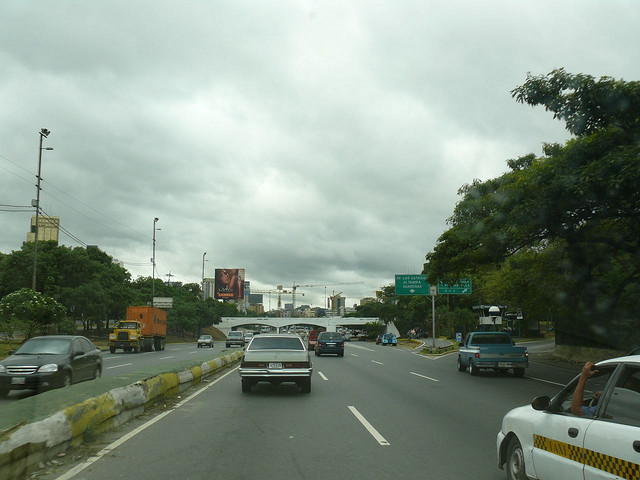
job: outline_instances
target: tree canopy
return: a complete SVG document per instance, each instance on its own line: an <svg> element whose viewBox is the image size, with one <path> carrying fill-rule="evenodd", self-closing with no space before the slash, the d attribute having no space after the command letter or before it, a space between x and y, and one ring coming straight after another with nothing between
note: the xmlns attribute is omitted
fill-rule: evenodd
<svg viewBox="0 0 640 480"><path fill-rule="evenodd" d="M640 274L640 133L640 83L603 77L599 80L584 74L572 75L560 69L543 76L528 76L525 83L511 92L516 101L534 106L541 105L565 122L567 129L575 136L563 145L546 144L540 157L530 154L507 162L510 170L499 177L485 181L475 180L459 189L461 198L448 222L451 227L441 235L433 252L427 254L430 281L451 280L472 273L485 276L492 272L514 279L517 271L549 283L545 297L538 293L535 302L544 302L562 316L557 318L558 342L598 346L621 347L640 338L631 339L625 332L630 326L638 333L640 325L637 315Z"/></svg>

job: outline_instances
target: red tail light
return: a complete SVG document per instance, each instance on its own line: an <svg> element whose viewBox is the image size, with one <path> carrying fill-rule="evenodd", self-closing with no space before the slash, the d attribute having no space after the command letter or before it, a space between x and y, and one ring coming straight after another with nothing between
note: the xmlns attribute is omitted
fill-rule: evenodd
<svg viewBox="0 0 640 480"><path fill-rule="evenodd" d="M477 358L481 357L480 356L480 355L477 351L475 354L476 359Z"/></svg>
<svg viewBox="0 0 640 480"><path fill-rule="evenodd" d="M341 342L340 345L343 349L344 346L344 342Z"/></svg>
<svg viewBox="0 0 640 480"><path fill-rule="evenodd" d="M309 368L309 362L285 362L284 365L285 368Z"/></svg>
<svg viewBox="0 0 640 480"><path fill-rule="evenodd" d="M266 363L262 362L243 362L245 361L241 362L241 368L266 368Z"/></svg>

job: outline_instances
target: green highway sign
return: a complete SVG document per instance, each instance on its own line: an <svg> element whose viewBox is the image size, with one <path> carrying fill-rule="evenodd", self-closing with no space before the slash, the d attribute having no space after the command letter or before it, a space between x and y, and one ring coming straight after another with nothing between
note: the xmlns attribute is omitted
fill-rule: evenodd
<svg viewBox="0 0 640 480"><path fill-rule="evenodd" d="M472 294L472 284L471 279L462 279L453 285L448 285L441 282L438 283L438 294Z"/></svg>
<svg viewBox="0 0 640 480"><path fill-rule="evenodd" d="M395 295L430 295L430 286L427 280L427 275L419 275L408 274L404 275L395 275Z"/></svg>

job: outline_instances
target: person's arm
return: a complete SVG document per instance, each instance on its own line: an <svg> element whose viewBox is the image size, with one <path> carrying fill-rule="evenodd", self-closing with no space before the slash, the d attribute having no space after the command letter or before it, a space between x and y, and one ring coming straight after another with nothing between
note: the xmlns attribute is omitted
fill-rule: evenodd
<svg viewBox="0 0 640 480"><path fill-rule="evenodd" d="M592 368L596 366L591 362L587 362L583 368L574 393L571 406L571 412L576 415L583 415L583 406L584 392L587 379L591 378L595 374L599 372Z"/></svg>

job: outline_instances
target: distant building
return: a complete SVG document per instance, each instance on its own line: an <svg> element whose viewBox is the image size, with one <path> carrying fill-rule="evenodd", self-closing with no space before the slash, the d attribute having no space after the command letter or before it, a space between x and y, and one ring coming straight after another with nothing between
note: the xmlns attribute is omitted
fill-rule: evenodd
<svg viewBox="0 0 640 480"><path fill-rule="evenodd" d="M215 279L213 278L205 278L203 284L203 289L204 297L205 299L210 298L214 298L214 287Z"/></svg>
<svg viewBox="0 0 640 480"><path fill-rule="evenodd" d="M59 241L59 236L60 218L55 216L38 215L38 241L55 241L57 245ZM35 242L36 222L36 216L34 215L31 219L31 225L30 230L27 234L27 242Z"/></svg>
<svg viewBox="0 0 640 480"><path fill-rule="evenodd" d="M365 297L367 298L362 298L360 301L360 306L362 306L368 303L374 303L377 301L376 298L370 297Z"/></svg>

